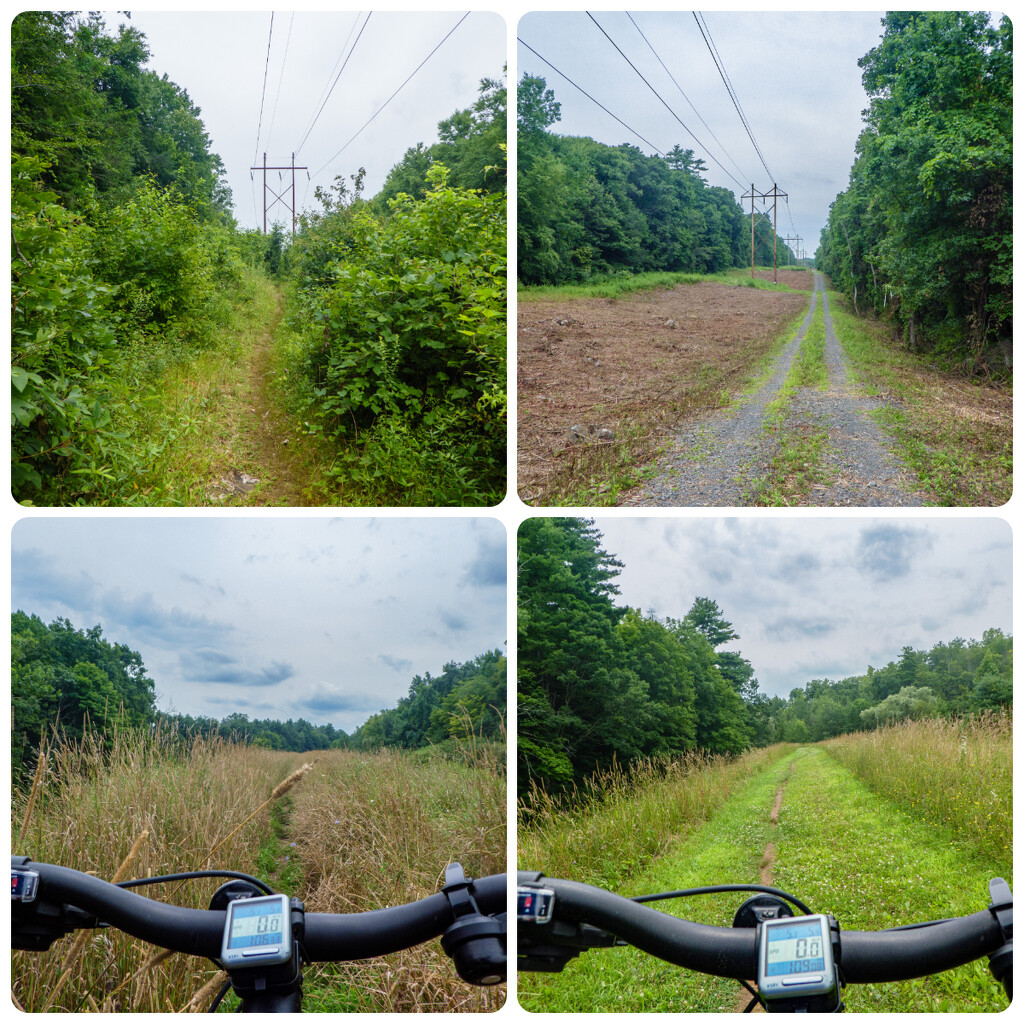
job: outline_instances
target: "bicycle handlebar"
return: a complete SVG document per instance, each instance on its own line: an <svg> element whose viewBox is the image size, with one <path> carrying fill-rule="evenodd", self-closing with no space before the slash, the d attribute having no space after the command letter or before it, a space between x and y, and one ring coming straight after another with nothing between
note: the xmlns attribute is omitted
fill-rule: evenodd
<svg viewBox="0 0 1024 1024"><path fill-rule="evenodd" d="M547 878L540 872L518 872L519 885L549 888L555 892L555 921L597 927L666 962L712 975L740 980L757 977L757 929L709 926L681 919L593 886L567 880ZM938 973L997 952L1007 941L993 908L959 918L918 927L874 932L843 930L841 934L841 969L847 983L893 982ZM530 923L520 926L519 955L524 955L524 939L542 939L550 926Z"/></svg>
<svg viewBox="0 0 1024 1024"><path fill-rule="evenodd" d="M74 869L12 857L12 866L39 874L39 901L69 905L96 917L96 924L105 923L168 950L218 959L227 911L194 909L162 903ZM304 961L321 962L373 957L405 949L442 934L457 919L446 893L440 892L411 903L373 911L345 914L305 913ZM469 890L485 915L497 915L506 911L506 875L492 875L470 882Z"/></svg>

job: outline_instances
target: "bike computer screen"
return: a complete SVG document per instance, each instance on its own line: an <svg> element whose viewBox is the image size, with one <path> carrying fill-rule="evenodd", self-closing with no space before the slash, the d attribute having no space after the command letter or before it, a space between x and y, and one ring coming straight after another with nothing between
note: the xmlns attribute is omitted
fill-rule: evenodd
<svg viewBox="0 0 1024 1024"><path fill-rule="evenodd" d="M292 941L289 900L287 896L279 894L235 900L228 904L222 947L221 963L227 969L276 965L288 962L292 956Z"/></svg>
<svg viewBox="0 0 1024 1024"><path fill-rule="evenodd" d="M789 1000L828 995L837 989L836 971L833 960L829 923L826 915L810 915L765 921L760 924L758 970L758 989L765 1002L775 1000Z"/></svg>

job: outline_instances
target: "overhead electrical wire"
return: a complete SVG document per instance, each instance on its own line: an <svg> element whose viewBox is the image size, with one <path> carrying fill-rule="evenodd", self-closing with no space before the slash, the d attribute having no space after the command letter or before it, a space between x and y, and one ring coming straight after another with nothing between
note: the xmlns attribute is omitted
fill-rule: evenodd
<svg viewBox="0 0 1024 1024"><path fill-rule="evenodd" d="M707 47L714 61L743 126L769 178L773 183L777 180L768 168L760 149L754 137L748 121L740 106L738 98L732 86L724 66L711 37L710 29L695 10L693 15Z"/></svg>
<svg viewBox="0 0 1024 1024"><path fill-rule="evenodd" d="M338 57L328 75L314 106L314 111L310 116L302 133L305 134L310 129L316 112L324 101L336 73L343 60L348 49L348 45L356 26L359 22L363 12L360 11L356 13L345 40L339 52Z"/></svg>
<svg viewBox="0 0 1024 1024"><path fill-rule="evenodd" d="M693 15L707 47L717 68L742 124L755 151L770 180L775 184L777 180L768 167L762 152L754 136L749 121L744 112L708 25L702 13L694 11ZM788 196L784 196L786 210L795 236L797 232L790 209Z"/></svg>
<svg viewBox="0 0 1024 1024"><path fill-rule="evenodd" d="M268 149L270 140L273 138L273 130L276 117L276 112L283 82L284 69L286 64L289 48L291 34L295 16L295 12L292 12L289 23L284 52L282 59L277 89L270 124L268 131Z"/></svg>
<svg viewBox="0 0 1024 1024"><path fill-rule="evenodd" d="M626 11L626 15L663 68L679 92L689 105L702 124L721 149L724 154L732 163L741 176L746 177L745 173L717 137L701 115L664 62L648 38L630 13Z"/></svg>
<svg viewBox="0 0 1024 1024"><path fill-rule="evenodd" d="M741 183L709 152L709 148L702 142L695 135L678 116L671 107L643 75L588 10L587 15L602 33L619 53L675 119L714 163L718 165L722 171L738 185L743 188Z"/></svg>
<svg viewBox="0 0 1024 1024"><path fill-rule="evenodd" d="M308 128L294 151L297 155L307 140L329 99L354 51L373 12L368 13L342 65Z"/></svg>
<svg viewBox="0 0 1024 1024"><path fill-rule="evenodd" d="M459 20L392 94L368 119L339 150L328 159L315 173L313 177L317 176L339 156L387 106L441 47L468 17L471 12L466 12Z"/></svg>
<svg viewBox="0 0 1024 1024"><path fill-rule="evenodd" d="M518 36L517 41L570 84L621 125L655 151L659 155L664 156L663 152L633 128L614 114L585 90L526 43Z"/></svg>
<svg viewBox="0 0 1024 1024"><path fill-rule="evenodd" d="M259 118L256 145L252 164L255 165L258 154L262 128L262 120L265 98L273 31L273 23L274 15L271 11L270 27L268 39L267 52Z"/></svg>

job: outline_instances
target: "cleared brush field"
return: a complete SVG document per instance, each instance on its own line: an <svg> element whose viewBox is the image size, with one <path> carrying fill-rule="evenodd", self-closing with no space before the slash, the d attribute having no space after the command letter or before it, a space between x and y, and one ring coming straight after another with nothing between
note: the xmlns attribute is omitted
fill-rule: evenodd
<svg viewBox="0 0 1024 1024"><path fill-rule="evenodd" d="M224 868L256 875L278 890L302 898L308 911L344 912L370 910L424 897L438 890L448 860L459 860L471 876L505 871L505 783L503 750L476 749L447 757L423 753L325 751L296 754L219 742L196 742L187 749L166 737L120 737L104 741L95 737L49 750L33 786L17 790L12 796L12 851L114 880L208 868ZM28 1012L170 1012L206 1009L219 986L216 966L192 956L165 953L114 928L64 937L44 953L13 953L12 992L16 1005ZM455 1011L496 1009L503 1002L505 988L482 990L463 984L436 940L400 954L349 965L314 965L306 967L304 1011ZM204 909L220 880L204 879L147 888L149 897ZM280 785L305 765L312 765L288 786ZM234 1010L233 995L221 1007Z"/></svg>

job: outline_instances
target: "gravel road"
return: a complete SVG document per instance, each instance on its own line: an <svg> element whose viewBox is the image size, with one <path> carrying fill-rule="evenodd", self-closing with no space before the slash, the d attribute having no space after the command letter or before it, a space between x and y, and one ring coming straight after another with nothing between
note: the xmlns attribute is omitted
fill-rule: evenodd
<svg viewBox="0 0 1024 1024"><path fill-rule="evenodd" d="M753 394L740 400L734 407L714 414L678 432L651 480L619 498L620 506L747 506L757 504L760 490L778 446L776 432L763 430L766 407L779 394L819 301L822 301L826 334L825 357L829 382L827 390L800 389L795 393L787 411L782 433L826 432L828 440L821 459L822 477L831 482L815 484L799 504L810 506L921 506L926 496L915 488L912 475L887 448L885 435L866 414L881 402L859 395L848 381L845 359L833 330L822 276L816 273L810 308L795 338L784 349L770 379Z"/></svg>

